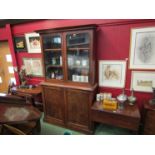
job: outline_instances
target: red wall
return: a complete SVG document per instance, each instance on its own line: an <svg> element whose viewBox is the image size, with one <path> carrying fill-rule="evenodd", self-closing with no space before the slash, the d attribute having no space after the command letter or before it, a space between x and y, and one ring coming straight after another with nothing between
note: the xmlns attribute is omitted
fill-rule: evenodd
<svg viewBox="0 0 155 155"><path fill-rule="evenodd" d="M0 28L0 41L3 40L7 40L8 38L7 31L6 33L6 28Z"/></svg>
<svg viewBox="0 0 155 155"><path fill-rule="evenodd" d="M96 50L97 60L125 60L125 58L129 58L130 36L130 32L131 28L140 27L155 26L155 20L118 20L120 19L111 20L105 19L107 20L100 19L102 20L98 19L93 20L93 19L86 20L82 19L84 20L42 20L25 24L22 24L16 25L11 28L13 36L23 35L25 33L34 31L38 30L54 28L69 26L80 25L93 24L97 24L98 28L97 29L97 39L96 37L97 48ZM41 54L29 54L25 52L23 53L16 53L17 61L19 68L22 64L22 58L25 57L41 57ZM142 93L136 92L135 95L137 96L139 105L141 108L142 102L143 100L147 100L151 98L153 96L149 93ZM121 91L120 89L112 88L106 88L100 87L99 90L100 91L112 92L113 96L116 97ZM127 69L126 87L127 91L126 92L129 96L130 92L129 90L130 88L131 74L131 70ZM29 82L37 84L38 83L44 79L42 78L34 78Z"/></svg>
<svg viewBox="0 0 155 155"><path fill-rule="evenodd" d="M97 31L98 40L97 45L98 49L97 50L97 59L100 60L125 60L125 58L129 58L130 40L130 32L131 28L140 27L155 26L155 20L154 22L148 23L140 23L136 24L132 23L133 24L118 25L104 26L100 26L98 32ZM138 99L138 103L139 107L141 107L144 100L148 100L153 97L151 93L144 93L136 92L135 95ZM121 91L120 89L109 88L105 88L101 87L103 88L99 88L99 92L100 91L112 92L113 96L115 97L122 92ZM130 94L130 90L129 92L130 87L131 75L131 70L127 69L126 82L126 92L129 96Z"/></svg>

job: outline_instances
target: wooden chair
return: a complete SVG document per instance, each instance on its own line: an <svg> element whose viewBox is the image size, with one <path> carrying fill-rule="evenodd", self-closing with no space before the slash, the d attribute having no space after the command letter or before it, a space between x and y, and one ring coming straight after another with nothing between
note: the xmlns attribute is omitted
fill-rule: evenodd
<svg viewBox="0 0 155 155"><path fill-rule="evenodd" d="M1 135L33 135L40 134L40 130L37 125L38 125L37 122L27 122L29 123L20 124L16 124L12 125L4 124L1 126Z"/></svg>
<svg viewBox="0 0 155 155"><path fill-rule="evenodd" d="M24 135L26 134L22 131L12 126L5 124L3 126L2 124L1 131L2 136L3 135L8 134L9 131L9 134L13 134L12 133L16 135Z"/></svg>

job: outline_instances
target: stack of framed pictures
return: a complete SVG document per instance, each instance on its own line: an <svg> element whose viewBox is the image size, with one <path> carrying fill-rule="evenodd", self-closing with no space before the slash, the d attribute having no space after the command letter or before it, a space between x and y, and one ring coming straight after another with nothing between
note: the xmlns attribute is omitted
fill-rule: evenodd
<svg viewBox="0 0 155 155"><path fill-rule="evenodd" d="M131 37L130 56L130 69L133 69L132 73L131 82L131 88L136 91L145 92L152 92L153 89L151 88L155 87L155 27L149 27L145 28L140 28L132 29L131 32Z"/></svg>
<svg viewBox="0 0 155 155"><path fill-rule="evenodd" d="M21 36L17 36L14 38L14 42L15 50L16 52L20 52L37 53L41 53L40 37L38 33L32 32L34 33L26 33L25 35ZM30 75L34 77L42 77L43 75L43 71L41 58L30 58L30 56L27 57L29 58L23 58L23 64L26 70L27 75Z"/></svg>
<svg viewBox="0 0 155 155"><path fill-rule="evenodd" d="M17 52L21 52L36 53L41 53L40 37L38 33L32 32L34 33L26 33L25 36L17 36L14 38L15 50Z"/></svg>

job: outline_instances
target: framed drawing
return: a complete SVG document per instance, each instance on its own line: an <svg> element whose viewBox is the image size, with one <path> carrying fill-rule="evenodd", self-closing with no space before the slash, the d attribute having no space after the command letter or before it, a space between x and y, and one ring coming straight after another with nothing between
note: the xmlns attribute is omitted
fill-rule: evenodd
<svg viewBox="0 0 155 155"><path fill-rule="evenodd" d="M26 40L28 51L28 53L41 53L41 52L40 37L38 33L27 33L26 35L25 33Z"/></svg>
<svg viewBox="0 0 155 155"><path fill-rule="evenodd" d="M155 69L155 27L150 27L148 28L144 28L132 29L131 32L130 51L130 68L133 69Z"/></svg>
<svg viewBox="0 0 155 155"><path fill-rule="evenodd" d="M14 39L15 51L20 52L27 51L26 46L25 37L23 36L19 37L15 37Z"/></svg>
<svg viewBox="0 0 155 155"><path fill-rule="evenodd" d="M119 61L115 60L117 61L110 60L108 61L104 60L100 60L99 63L99 84L100 86L109 87L114 87L123 88L125 87L125 83L126 67L126 61Z"/></svg>
<svg viewBox="0 0 155 155"><path fill-rule="evenodd" d="M39 77L42 77L43 75L43 69L41 61L41 58L23 58L23 64L25 68L27 76L28 75Z"/></svg>
<svg viewBox="0 0 155 155"><path fill-rule="evenodd" d="M131 89L135 90L133 91L146 92L153 92L152 89L152 87L155 87L155 72L147 71L132 71L131 85Z"/></svg>

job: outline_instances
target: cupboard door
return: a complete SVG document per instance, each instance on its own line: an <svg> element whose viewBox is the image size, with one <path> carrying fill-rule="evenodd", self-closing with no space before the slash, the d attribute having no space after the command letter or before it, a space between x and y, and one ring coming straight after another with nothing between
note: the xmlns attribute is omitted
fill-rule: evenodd
<svg viewBox="0 0 155 155"><path fill-rule="evenodd" d="M67 71L68 75L67 79L70 81L75 82L89 83L90 79L90 52L92 52L91 49L92 51L90 44L91 46L91 39L89 31L79 31L77 32L67 33L66 37L67 55Z"/></svg>
<svg viewBox="0 0 155 155"><path fill-rule="evenodd" d="M54 80L63 80L64 77L63 72L63 62L62 45L62 39L61 34L52 34L50 35L45 35L41 38L43 38L43 52L45 71L45 76L47 80L53 79Z"/></svg>
<svg viewBox="0 0 155 155"><path fill-rule="evenodd" d="M64 107L65 109L64 96L64 90L60 88L56 87L45 87L44 89L44 93L45 114L46 116L45 117L49 118L50 122L55 123L64 124L65 120L65 112Z"/></svg>
<svg viewBox="0 0 155 155"><path fill-rule="evenodd" d="M79 90L68 89L66 90L67 106L67 124L69 127L83 129L88 129L89 123L89 94L90 93Z"/></svg>

